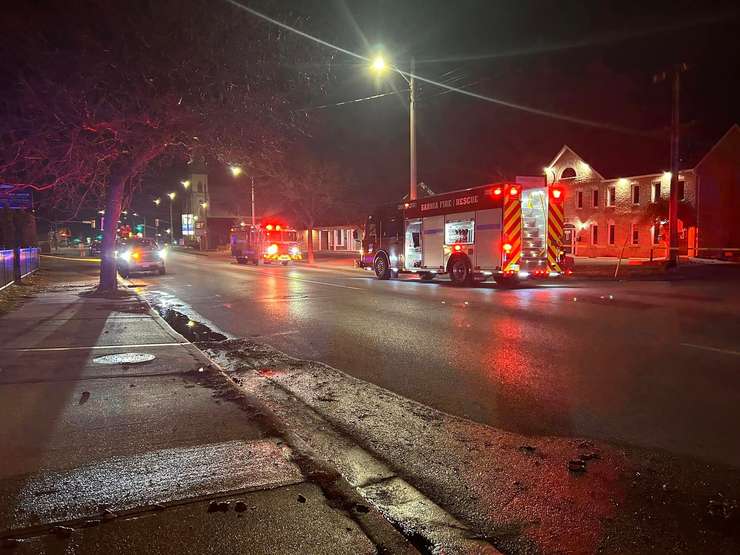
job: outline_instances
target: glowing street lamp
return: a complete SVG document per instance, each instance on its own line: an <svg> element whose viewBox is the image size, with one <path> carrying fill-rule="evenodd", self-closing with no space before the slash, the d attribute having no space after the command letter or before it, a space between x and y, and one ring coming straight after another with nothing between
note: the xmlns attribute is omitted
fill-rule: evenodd
<svg viewBox="0 0 740 555"><path fill-rule="evenodd" d="M414 73L414 59L411 60L410 70L407 74L388 64L385 60L382 55L378 54L372 59L371 68L377 75L391 70L402 76L409 86L409 118L410 140L410 170L409 193L409 201L414 201L417 197L417 173L415 119L415 96Z"/></svg>
<svg viewBox="0 0 740 555"><path fill-rule="evenodd" d="M191 181L189 180L184 180L180 182L186 190L187 189L190 187L191 183Z"/></svg>
<svg viewBox="0 0 740 555"><path fill-rule="evenodd" d="M233 176L237 177L242 174L243 171L241 167L236 165L230 165L230 170Z"/></svg>
<svg viewBox="0 0 740 555"><path fill-rule="evenodd" d="M173 202L176 196L176 192L171 192L167 194L170 200L170 227L168 231L170 235L170 242L174 244L174 235L173 230L174 226L173 213Z"/></svg>
<svg viewBox="0 0 740 555"><path fill-rule="evenodd" d="M157 199L153 199L155 200L153 201L156 206L159 206L161 202L161 199L159 198L155 198Z"/></svg>

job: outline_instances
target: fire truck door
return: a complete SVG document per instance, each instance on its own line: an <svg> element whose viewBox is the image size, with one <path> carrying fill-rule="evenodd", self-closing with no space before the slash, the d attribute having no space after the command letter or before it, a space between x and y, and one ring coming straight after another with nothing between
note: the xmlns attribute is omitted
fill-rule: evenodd
<svg viewBox="0 0 740 555"><path fill-rule="evenodd" d="M474 264L482 269L494 269L501 266L501 258L502 210L499 208L477 211L475 218L476 223L475 234L476 257Z"/></svg>
<svg viewBox="0 0 740 555"><path fill-rule="evenodd" d="M443 259L444 251L443 247L444 239L444 216L432 216L423 218L422 225L422 266L428 268L438 268L443 266Z"/></svg>

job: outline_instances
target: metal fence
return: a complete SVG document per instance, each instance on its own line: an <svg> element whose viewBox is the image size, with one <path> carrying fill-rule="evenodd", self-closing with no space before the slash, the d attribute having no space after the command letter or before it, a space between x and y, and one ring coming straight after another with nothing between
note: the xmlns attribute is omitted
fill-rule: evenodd
<svg viewBox="0 0 740 555"><path fill-rule="evenodd" d="M0 250L0 290L14 282L13 271L13 263L14 255L13 250ZM26 248L20 249L20 266L21 276L24 277L39 269L39 248L33 248Z"/></svg>

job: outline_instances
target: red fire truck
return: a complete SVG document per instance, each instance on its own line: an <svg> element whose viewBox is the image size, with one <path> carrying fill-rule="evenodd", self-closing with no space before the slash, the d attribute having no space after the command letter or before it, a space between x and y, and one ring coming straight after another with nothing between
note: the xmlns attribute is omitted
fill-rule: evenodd
<svg viewBox="0 0 740 555"><path fill-rule="evenodd" d="M515 280L533 277L558 277L571 271L571 259L566 263L562 251L564 189L556 183L547 187L524 188L518 183L496 183L427 197L397 206L381 208L368 218L359 266L375 271L377 279L387 279L400 273L417 273L422 280L429 281L442 274L448 274L453 284L462 285L477 280Z"/></svg>
<svg viewBox="0 0 740 555"><path fill-rule="evenodd" d="M240 265L250 262L256 265L260 263L268 264L276 261L287 266L291 261L302 260L301 250L297 242L297 231L281 224L269 223L265 225L241 225L232 227L230 233L230 242L232 255Z"/></svg>

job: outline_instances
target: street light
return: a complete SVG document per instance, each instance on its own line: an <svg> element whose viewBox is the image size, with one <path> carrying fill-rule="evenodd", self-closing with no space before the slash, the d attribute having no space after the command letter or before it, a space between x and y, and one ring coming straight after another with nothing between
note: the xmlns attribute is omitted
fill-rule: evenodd
<svg viewBox="0 0 740 555"><path fill-rule="evenodd" d="M156 206L159 206L161 202L161 199L159 198L155 198L157 199L153 199L155 200L153 201Z"/></svg>
<svg viewBox="0 0 740 555"><path fill-rule="evenodd" d="M174 231L173 208L173 202L176 196L176 192L171 192L167 194L170 200L170 229L168 230L170 235L170 242L174 244Z"/></svg>
<svg viewBox="0 0 740 555"><path fill-rule="evenodd" d="M390 69L403 77L409 86L409 118L410 140L410 170L409 193L409 201L416 200L417 196L416 146L415 127L415 96L414 73L415 66L413 57L410 66L410 70L407 74L388 64L380 54L373 58L371 65L371 69L377 73L381 73Z"/></svg>
<svg viewBox="0 0 740 555"><path fill-rule="evenodd" d="M255 199L254 180L254 176L250 174L251 184L251 223L253 228L256 224L255 209ZM239 166L231 165L230 168L232 174L235 178L243 173L243 169Z"/></svg>
<svg viewBox="0 0 740 555"><path fill-rule="evenodd" d="M188 189L191 184L191 181L189 180L182 180L181 183L185 189Z"/></svg>

